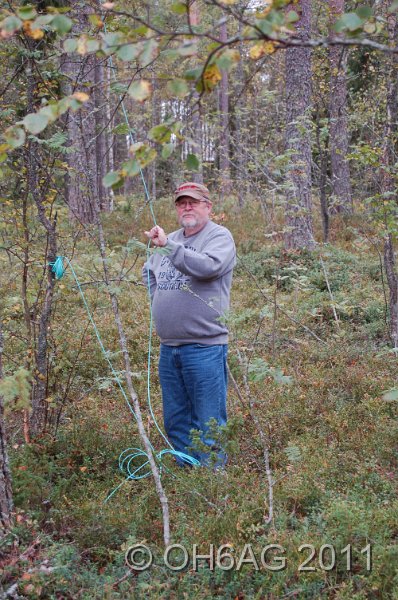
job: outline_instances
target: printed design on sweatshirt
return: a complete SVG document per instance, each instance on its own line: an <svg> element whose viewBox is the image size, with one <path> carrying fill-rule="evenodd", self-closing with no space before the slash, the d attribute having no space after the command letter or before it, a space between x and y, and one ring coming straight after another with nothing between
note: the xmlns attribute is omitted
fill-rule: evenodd
<svg viewBox="0 0 398 600"><path fill-rule="evenodd" d="M188 289L190 282L190 277L182 273L177 269L175 267L167 256L164 256L161 261L159 268L157 279L158 284L157 286L158 290L175 290ZM196 251L195 248L188 246L184 246L190 249Z"/></svg>

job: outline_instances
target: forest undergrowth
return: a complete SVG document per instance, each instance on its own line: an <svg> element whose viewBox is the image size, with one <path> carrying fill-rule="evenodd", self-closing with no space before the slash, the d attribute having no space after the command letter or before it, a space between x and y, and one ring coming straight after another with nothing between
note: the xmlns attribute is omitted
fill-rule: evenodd
<svg viewBox="0 0 398 600"><path fill-rule="evenodd" d="M234 277L231 311L227 318L231 334L229 350L229 425L219 435L230 456L225 473L203 468L178 469L168 456L162 478L170 505L172 543L184 545L191 560L183 570L173 570L164 564L160 505L151 478L125 482L106 503L107 496L126 478L118 469L118 456L125 448L141 446L135 424L100 349L70 271L56 285L55 309L52 317L48 434L30 445L24 442L21 412L8 412L8 425L17 524L1 546L1 584L7 597L68 599L121 598L276 598L398 599L397 403L385 393L396 387L397 361L388 337L384 278L374 234L360 213L343 224L334 220L330 244L320 244L314 252L284 252L277 213L252 201L239 214L231 202L216 207L215 219L233 232L239 257ZM149 211L137 209L137 204L120 201L115 212L104 219L112 287L118 297L134 372L134 381L144 413L144 422L156 451L165 447L146 407L147 388L146 375L149 319L148 297L139 274L146 255L143 232L150 224ZM71 260L115 369L123 371L116 327L102 276L102 268L94 233L72 237L63 208L59 211L61 250ZM5 376L22 364L25 354L20 265L9 258L0 271L1 300L4 305ZM125 550L137 543L145 544L154 555L153 567L141 572L126 567ZM222 569L207 558L195 569L191 559L195 543L199 554L208 554L229 543L231 556ZM159 342L154 334L151 381L151 393L156 419L162 424L160 390L156 370ZM168 231L176 227L169 199L155 203L156 220ZM31 289L41 280L43 239L36 240L30 276ZM267 524L271 506L259 426L268 448L273 481L272 522ZM177 547L169 560L177 566L185 557ZM261 552L271 544L279 545L262 558Z"/></svg>

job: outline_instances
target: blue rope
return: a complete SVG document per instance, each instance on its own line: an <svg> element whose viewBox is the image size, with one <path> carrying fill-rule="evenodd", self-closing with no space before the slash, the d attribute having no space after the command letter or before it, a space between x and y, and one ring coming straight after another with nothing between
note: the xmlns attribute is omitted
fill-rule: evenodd
<svg viewBox="0 0 398 600"><path fill-rule="evenodd" d="M150 276L148 267L147 271L148 281L148 291L150 311L150 318L147 363L147 399L150 413L157 429L163 439L169 447L156 453L151 444L151 449L159 464L162 472L162 458L169 453L190 466L200 466L200 461L189 455L175 450L160 428L158 424L152 408L150 380L152 345L153 319L152 304L150 292ZM128 448L119 454L119 467L122 472L128 474L127 478L110 493L104 502L106 502L118 491L123 484L130 480L139 480L151 475L151 471L148 456L144 450L137 448ZM64 265L65 260L70 269L74 278L99 344L119 388L131 412L137 421L136 415L115 369L103 344L99 331L91 314L87 301L72 265L67 257L58 256L54 262L50 264L57 280L63 277L66 269ZM141 179L154 224L157 225L152 203L142 169L140 168ZM120 94L119 99L128 129L130 141L133 145L134 140L123 98ZM138 458L147 459L136 468L133 464ZM150 239L147 246L147 262L150 257ZM115 79L112 57L109 58L110 66ZM103 18L105 33L106 25Z"/></svg>
<svg viewBox="0 0 398 600"><path fill-rule="evenodd" d="M153 420L158 431L169 447L156 453L151 443L150 445L154 455L158 461L160 466L160 471L162 471L162 458L168 454L172 455L189 465L194 466L200 466L200 461L189 455L175 450L160 428L153 411L151 399L150 376L152 345L153 317L152 310L152 304L150 294L150 288L149 269L147 269L148 277L148 291L150 302L150 319L147 364L147 398L150 411ZM55 261L50 263L53 272L57 280L61 279L64 275L66 271L64 261L69 266L79 291L102 352L107 362L130 411L137 421L135 412L124 389L118 374L109 358L109 353L104 346L97 326L93 318L88 304L80 283L71 263L67 257L57 256ZM125 483L130 480L139 480L147 477L151 475L151 471L148 454L142 449L133 447L122 451L119 457L119 467L122 472L128 474L127 478L112 491L105 500L106 503L120 488ZM137 468L133 464L138 458L146 459ZM149 244L147 250L147 256L149 256Z"/></svg>

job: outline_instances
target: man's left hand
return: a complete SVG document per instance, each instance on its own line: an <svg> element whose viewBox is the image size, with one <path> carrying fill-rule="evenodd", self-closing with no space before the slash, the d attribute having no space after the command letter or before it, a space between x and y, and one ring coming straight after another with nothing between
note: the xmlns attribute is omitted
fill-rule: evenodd
<svg viewBox="0 0 398 600"><path fill-rule="evenodd" d="M160 226L155 226L149 231L144 231L144 234L150 239L151 239L154 245L160 247L164 247L167 243L167 236L164 231Z"/></svg>

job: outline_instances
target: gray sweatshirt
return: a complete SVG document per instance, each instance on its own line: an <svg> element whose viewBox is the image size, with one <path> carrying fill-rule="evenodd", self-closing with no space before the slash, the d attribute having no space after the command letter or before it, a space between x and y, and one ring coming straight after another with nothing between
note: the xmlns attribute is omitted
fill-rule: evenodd
<svg viewBox="0 0 398 600"><path fill-rule="evenodd" d="M228 340L228 329L220 318L228 311L233 269L236 263L236 251L231 233L224 227L208 221L201 231L191 236L185 236L182 228L170 234L166 245L159 253L155 252L145 264L143 268L143 282L148 286L148 270L153 313L156 329L162 343L172 346L195 343L207 345L227 344Z"/></svg>

